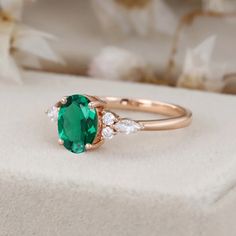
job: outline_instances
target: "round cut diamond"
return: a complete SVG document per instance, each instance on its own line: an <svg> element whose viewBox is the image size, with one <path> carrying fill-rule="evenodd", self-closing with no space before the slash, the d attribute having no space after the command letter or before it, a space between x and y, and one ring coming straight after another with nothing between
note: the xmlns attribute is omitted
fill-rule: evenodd
<svg viewBox="0 0 236 236"><path fill-rule="evenodd" d="M116 119L115 115L114 114L110 112L107 112L104 114L102 120L103 118L103 123L108 126L114 124L114 123Z"/></svg>
<svg viewBox="0 0 236 236"><path fill-rule="evenodd" d="M87 97L80 95L67 96L66 103L61 106L58 117L58 130L59 138L62 139L64 147L74 153L80 153L85 151L86 144L92 144L97 134L98 126L98 118L97 113L95 109L91 109L88 104L91 103Z"/></svg>
<svg viewBox="0 0 236 236"><path fill-rule="evenodd" d="M102 132L102 136L106 139L112 139L114 135L114 130L112 128L108 127L104 128L103 128Z"/></svg>

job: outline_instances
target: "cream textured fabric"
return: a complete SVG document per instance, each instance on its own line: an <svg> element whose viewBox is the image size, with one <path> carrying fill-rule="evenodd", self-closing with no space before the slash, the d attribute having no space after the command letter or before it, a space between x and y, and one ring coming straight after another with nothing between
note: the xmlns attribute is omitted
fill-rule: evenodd
<svg viewBox="0 0 236 236"><path fill-rule="evenodd" d="M75 236L98 235L113 235L204 236L236 236L236 145L236 127L235 123L236 111L236 97L155 86L114 82L109 82L66 76L38 73L26 73L23 86L0 81L1 118L0 124L0 235L45 235ZM58 146L56 126L48 120L44 113L46 109L64 95L68 95L78 93L135 97L173 102L191 108L194 115L193 125L183 130L160 132L150 132L127 136L118 136L98 150L77 156ZM152 117L154 115L129 113L131 117Z"/></svg>

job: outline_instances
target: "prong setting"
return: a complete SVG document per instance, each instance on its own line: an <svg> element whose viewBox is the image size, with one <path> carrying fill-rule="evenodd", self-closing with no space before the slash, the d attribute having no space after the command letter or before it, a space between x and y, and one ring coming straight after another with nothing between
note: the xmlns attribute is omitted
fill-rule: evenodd
<svg viewBox="0 0 236 236"><path fill-rule="evenodd" d="M104 106L104 105L105 104L100 101L91 101L88 105L90 109L100 108Z"/></svg>
<svg viewBox="0 0 236 236"><path fill-rule="evenodd" d="M96 149L101 146L104 142L103 138L101 138L97 143L93 144L87 144L85 145L85 149L86 151L90 151Z"/></svg>
<svg viewBox="0 0 236 236"><path fill-rule="evenodd" d="M92 144L86 144L85 148L87 152L88 151L92 149Z"/></svg>
<svg viewBox="0 0 236 236"><path fill-rule="evenodd" d="M58 143L59 145L63 145L64 143L65 142L61 139L58 139Z"/></svg>
<svg viewBox="0 0 236 236"><path fill-rule="evenodd" d="M63 97L60 101L62 105L63 103L63 105L67 103L67 97Z"/></svg>

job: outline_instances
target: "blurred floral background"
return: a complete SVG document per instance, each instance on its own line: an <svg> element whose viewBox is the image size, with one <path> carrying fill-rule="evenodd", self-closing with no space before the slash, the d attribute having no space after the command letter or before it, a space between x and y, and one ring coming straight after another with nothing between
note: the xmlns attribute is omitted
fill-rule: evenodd
<svg viewBox="0 0 236 236"><path fill-rule="evenodd" d="M25 71L32 70L81 75L85 76L89 79L96 78L110 80L132 81L181 87L223 93L236 94L236 0L86 0L0 0L0 80L23 83L22 75Z"/></svg>

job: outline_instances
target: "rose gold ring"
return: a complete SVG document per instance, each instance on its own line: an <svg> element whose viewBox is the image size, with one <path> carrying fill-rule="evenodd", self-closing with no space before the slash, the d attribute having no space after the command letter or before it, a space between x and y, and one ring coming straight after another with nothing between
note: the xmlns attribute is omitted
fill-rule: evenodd
<svg viewBox="0 0 236 236"><path fill-rule="evenodd" d="M74 153L81 153L85 151L94 149L99 147L103 144L105 140L112 139L115 135L120 133L127 134L135 133L141 131L155 131L172 130L186 127L191 123L192 117L192 113L187 109L180 106L162 102L149 100L111 97L100 97L75 94L77 95L68 96L64 97L46 112L52 121L57 121L58 125L59 144L64 145L69 150ZM165 117L151 120L135 120L127 118L123 118L113 111L113 109L127 110L152 113L163 116Z"/></svg>

